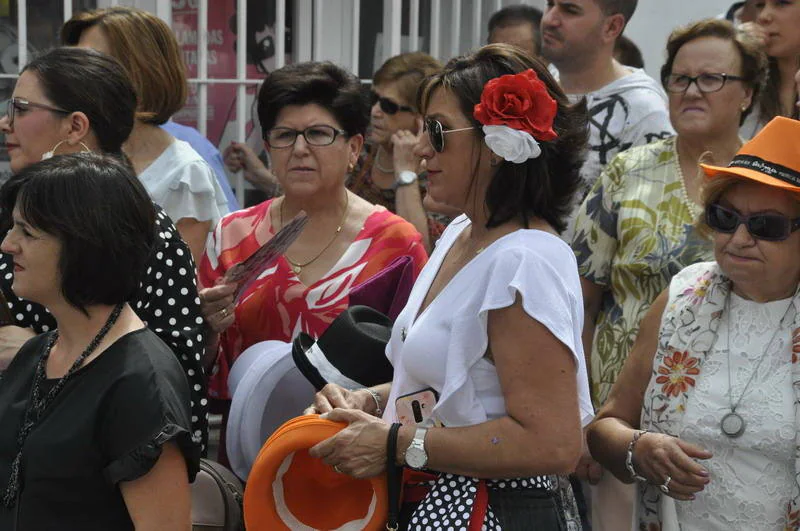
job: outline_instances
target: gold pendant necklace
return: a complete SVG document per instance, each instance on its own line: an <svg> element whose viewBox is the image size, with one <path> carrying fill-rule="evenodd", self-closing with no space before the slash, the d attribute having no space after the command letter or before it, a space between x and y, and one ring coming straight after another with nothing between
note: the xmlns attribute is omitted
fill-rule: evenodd
<svg viewBox="0 0 800 531"><path fill-rule="evenodd" d="M321 257L325 252L333 243L343 228L349 208L349 193L345 190L346 205L341 220L329 242L325 245L319 253L311 259L303 263L297 263L290 259L286 253L284 253L284 257L285 257L295 275L299 275L305 267L311 264ZM279 209L279 216L281 229L283 226L283 207L285 200L284 196Z"/></svg>

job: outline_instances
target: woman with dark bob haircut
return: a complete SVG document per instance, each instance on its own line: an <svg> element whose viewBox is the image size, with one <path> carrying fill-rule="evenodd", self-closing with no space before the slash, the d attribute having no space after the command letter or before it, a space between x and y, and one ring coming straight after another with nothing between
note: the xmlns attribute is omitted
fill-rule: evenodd
<svg viewBox="0 0 800 531"><path fill-rule="evenodd" d="M565 529L567 516L559 477L573 471L581 452L583 426L592 416L581 340L582 300L575 256L559 236L579 181L580 156L587 139L587 118L584 104L572 105L542 63L510 45L487 45L471 55L453 59L423 86L420 98L427 136L416 149L427 162L430 197L463 213L444 232L395 324L386 354L395 367L392 383L354 392L331 384L322 390L306 413L321 413L331 420L349 423L349 427L311 449L312 455L354 477L368 477L407 466L400 527L417 529L434 520L439 528Z"/></svg>
<svg viewBox="0 0 800 531"><path fill-rule="evenodd" d="M155 243L155 208L129 166L114 156L79 153L56 157L24 168L5 195L13 204L13 227L4 238L0 249L14 258L14 293L47 308L54 317L58 328L27 341L0 379L0 522L1 529L123 530L128 529L186 530L190 523L190 487L199 465L198 447L192 443L188 383L181 367L167 345L149 330L127 302L136 292Z"/></svg>
<svg viewBox="0 0 800 531"><path fill-rule="evenodd" d="M220 400L224 412L229 407L228 372L240 353L255 343L271 340L290 342L301 331L318 338L335 318L351 304L350 293L403 256L414 280L427 259L420 235L411 224L380 206L373 205L347 190L344 183L360 154L368 121L366 105L358 78L332 63L310 62L287 66L271 73L259 90L258 111L265 145L284 195L223 217L213 233L199 267L200 295L203 312L212 332L208 341L209 363L217 362L210 381L210 396ZM302 210L310 218L302 233L278 262L275 272L258 277L234 302L235 285L220 283L228 269L248 258ZM379 296L386 298L396 291L390 288ZM226 459L223 446L220 459Z"/></svg>
<svg viewBox="0 0 800 531"><path fill-rule="evenodd" d="M26 178L21 170L49 156L90 150L122 157L122 146L132 131L137 104L136 93L122 67L111 57L92 50L65 47L51 50L34 59L24 67L0 123L0 132L5 134L13 177L0 191L0 239L10 230L14 199L8 196L9 191ZM135 312L172 350L187 374L192 390L192 432L204 453L208 434L206 384L201 361L204 346L204 331L189 248L180 238L174 225L160 207L156 205L155 251L149 256L147 266L138 277L125 278L125 283L134 280L139 284L128 300ZM10 322L0 328L0 371L10 362L22 344L34 335L53 330L57 323L47 309L33 301L26 300L11 289L16 272L10 254L0 254L0 288L9 305ZM106 274L105 258L87 263L83 278L92 280Z"/></svg>

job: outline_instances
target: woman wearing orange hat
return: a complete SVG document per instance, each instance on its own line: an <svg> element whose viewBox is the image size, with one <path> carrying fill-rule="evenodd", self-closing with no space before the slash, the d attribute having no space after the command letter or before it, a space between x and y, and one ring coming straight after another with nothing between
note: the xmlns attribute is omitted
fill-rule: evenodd
<svg viewBox="0 0 800 531"><path fill-rule="evenodd" d="M624 482L639 481L637 512L639 529L725 530L736 529L782 530L800 527L800 492L796 479L800 473L800 418L797 414L800 397L800 183L800 155L795 147L800 136L800 122L780 117L769 123L752 141L744 145L726 168L703 165L707 180L704 192L705 216L702 222L713 238L715 261L690 265L673 278L669 288L659 296L644 319L636 343L609 398L587 431L591 455Z"/></svg>
<svg viewBox="0 0 800 531"><path fill-rule="evenodd" d="M444 232L395 324L386 354L395 369L391 384L353 393L330 384L319 393L310 412L326 413L329 420L348 422L349 427L311 449L311 454L346 474L369 478L397 465L408 467L399 527L467 528L512 529L562 530L566 524L554 475L573 471L581 450L581 425L592 416L581 338L583 309L575 256L558 234L563 228L579 183L580 153L585 146L587 117L584 104L571 104L542 63L510 45L489 45L468 56L456 58L423 86L420 98L427 133L415 150L427 161L429 195L439 203L463 212Z"/></svg>

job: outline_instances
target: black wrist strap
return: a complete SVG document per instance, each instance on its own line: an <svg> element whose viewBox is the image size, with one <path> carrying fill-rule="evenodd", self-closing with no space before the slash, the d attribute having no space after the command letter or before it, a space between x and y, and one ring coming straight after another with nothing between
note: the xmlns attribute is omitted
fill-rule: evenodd
<svg viewBox="0 0 800 531"><path fill-rule="evenodd" d="M393 423L390 428L387 440L387 459L386 463L388 491L388 515L386 529L392 531L397 531L399 524L400 501L402 477L402 467L396 465L397 446L400 423Z"/></svg>

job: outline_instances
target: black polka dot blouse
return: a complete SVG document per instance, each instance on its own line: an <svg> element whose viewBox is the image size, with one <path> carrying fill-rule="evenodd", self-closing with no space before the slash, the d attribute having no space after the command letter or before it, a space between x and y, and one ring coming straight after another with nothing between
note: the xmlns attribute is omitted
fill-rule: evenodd
<svg viewBox="0 0 800 531"><path fill-rule="evenodd" d="M189 248L179 235L172 221L156 204L156 237L154 249L136 295L128 302L142 321L172 349L185 371L191 390L192 438L202 445L202 454L206 455L208 436L208 405L205 376L202 363L205 341L204 322L201 315L196 283L195 267ZM53 317L44 307L17 297L10 288L13 282L13 260L10 254L0 253L0 287L7 300L10 311L18 326L32 329L37 333L42 333L57 327Z"/></svg>

